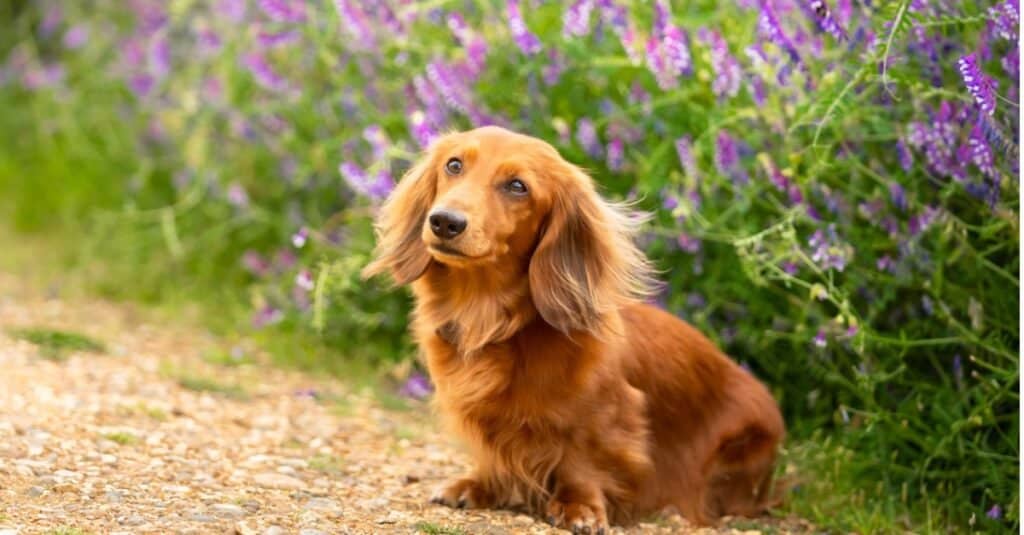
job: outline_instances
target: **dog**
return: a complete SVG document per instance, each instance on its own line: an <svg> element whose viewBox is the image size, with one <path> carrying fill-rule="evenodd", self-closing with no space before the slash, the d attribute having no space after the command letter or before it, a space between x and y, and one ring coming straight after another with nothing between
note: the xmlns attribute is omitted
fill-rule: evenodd
<svg viewBox="0 0 1024 535"><path fill-rule="evenodd" d="M686 322L645 302L656 289L654 270L633 239L645 217L600 197L591 178L544 141L495 126L441 136L405 175L377 213L375 258L364 268L364 277L388 273L396 285L410 285L416 301L411 328L436 387L435 404L450 430L466 442L476 464L473 472L444 486L432 501L454 507L524 509L574 533L604 533L610 524L627 524L671 506L696 525L708 525L723 515L755 516L771 505L775 459L785 428L778 406L767 388Z"/></svg>

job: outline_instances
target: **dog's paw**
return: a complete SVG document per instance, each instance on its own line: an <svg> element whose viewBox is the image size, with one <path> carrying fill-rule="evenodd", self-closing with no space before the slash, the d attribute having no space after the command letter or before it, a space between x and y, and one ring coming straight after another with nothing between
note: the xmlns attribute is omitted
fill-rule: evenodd
<svg viewBox="0 0 1024 535"><path fill-rule="evenodd" d="M493 497L479 482L470 478L463 478L447 483L430 499L431 503L440 504L455 508L487 508L493 505Z"/></svg>
<svg viewBox="0 0 1024 535"><path fill-rule="evenodd" d="M608 524L606 514L602 507L578 503L567 503L553 498L548 504L546 512L546 519L553 526L571 531L575 535L581 534L592 535L605 535L608 531Z"/></svg>

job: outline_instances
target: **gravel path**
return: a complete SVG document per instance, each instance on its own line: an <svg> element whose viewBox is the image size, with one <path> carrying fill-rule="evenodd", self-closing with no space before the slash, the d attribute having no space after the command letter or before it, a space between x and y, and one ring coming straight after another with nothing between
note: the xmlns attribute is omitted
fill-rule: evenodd
<svg viewBox="0 0 1024 535"><path fill-rule="evenodd" d="M66 302L23 295L0 276L0 535L19 533L77 534L90 533L235 533L239 534L398 533L551 533L558 531L528 516L509 512L452 510L426 503L432 490L446 478L462 473L468 460L434 426L435 420L423 406L404 411L385 410L370 391L357 391L337 381L265 367L216 365L202 359L217 341L210 336L175 325L145 323L131 307L99 302ZM107 345L103 353L71 352L61 360L12 334L12 329L41 326L84 333ZM689 530L679 517L665 517L629 529L628 533L744 533L804 531L807 525L793 521L736 522L719 530Z"/></svg>

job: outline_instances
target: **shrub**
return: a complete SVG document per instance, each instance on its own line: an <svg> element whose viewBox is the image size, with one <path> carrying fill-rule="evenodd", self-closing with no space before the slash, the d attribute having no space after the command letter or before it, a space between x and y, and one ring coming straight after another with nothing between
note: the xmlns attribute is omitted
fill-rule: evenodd
<svg viewBox="0 0 1024 535"><path fill-rule="evenodd" d="M254 327L311 325L327 344L359 359L407 359L412 352L405 334L408 297L357 278L372 244L371 215L399 175L438 131L487 124L500 124L549 140L569 159L588 168L610 196L632 198L657 214L643 245L666 273L662 305L695 323L775 389L796 437L824 431L853 453L841 471L877 493L941 511L942 523L1017 526L1019 247L1017 2L757 0L627 3L614 0L410 3L282 0L194 2L133 1L128 12L117 2L18 4L5 8L5 55L2 126L22 132L3 153L0 186L14 194L16 223L29 228L90 215L86 250L126 267L107 273L108 289L160 296L183 285L251 296ZM41 180L21 180L21 168Z"/></svg>

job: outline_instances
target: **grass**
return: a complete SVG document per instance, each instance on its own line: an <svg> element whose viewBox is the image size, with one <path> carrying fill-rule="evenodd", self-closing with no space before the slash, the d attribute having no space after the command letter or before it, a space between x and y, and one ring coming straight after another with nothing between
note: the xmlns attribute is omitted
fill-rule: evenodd
<svg viewBox="0 0 1024 535"><path fill-rule="evenodd" d="M251 356L249 352L243 351L238 348L233 348L229 350L220 349L209 351L202 356L203 361L210 364L228 367L238 367L257 363Z"/></svg>
<svg viewBox="0 0 1024 535"><path fill-rule="evenodd" d="M424 533L430 535L468 535L468 532L460 528L444 526L429 522L418 522L414 527L420 533Z"/></svg>
<svg viewBox="0 0 1024 535"><path fill-rule="evenodd" d="M210 378L196 375L181 375L176 378L176 382L183 388L199 392L206 392L218 394L232 399L241 400L249 399L249 395L242 386L235 384L230 384L222 383Z"/></svg>
<svg viewBox="0 0 1024 535"><path fill-rule="evenodd" d="M311 458L308 463L309 468L321 472L331 474L339 474L343 466L343 462L342 459L336 456L319 454Z"/></svg>
<svg viewBox="0 0 1024 535"><path fill-rule="evenodd" d="M61 526L45 532L48 535L88 535L90 532L74 526Z"/></svg>
<svg viewBox="0 0 1024 535"><path fill-rule="evenodd" d="M79 352L105 353L106 349L105 345L101 342L81 333L44 327L28 327L8 330L8 334L13 338L27 341L39 347L40 356L49 360L62 361L66 359L69 353Z"/></svg>
<svg viewBox="0 0 1024 535"><path fill-rule="evenodd" d="M112 432L101 435L106 439L121 445L129 445L137 443L140 439L138 437L130 433L122 432Z"/></svg>

